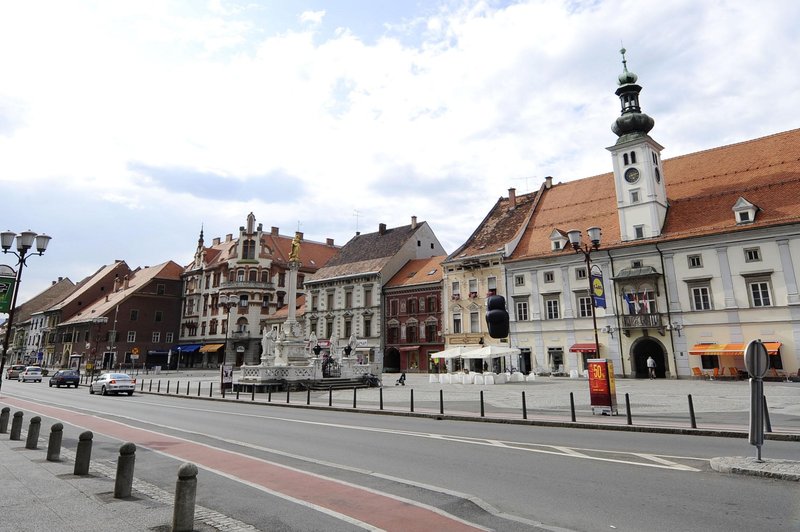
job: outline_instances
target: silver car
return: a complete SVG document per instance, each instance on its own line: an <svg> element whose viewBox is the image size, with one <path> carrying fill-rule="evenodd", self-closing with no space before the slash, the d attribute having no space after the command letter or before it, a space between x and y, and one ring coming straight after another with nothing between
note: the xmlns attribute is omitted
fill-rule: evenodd
<svg viewBox="0 0 800 532"><path fill-rule="evenodd" d="M37 366L28 366L23 371L18 374L18 380L22 382L32 381L37 382L41 382L43 377L42 368Z"/></svg>
<svg viewBox="0 0 800 532"><path fill-rule="evenodd" d="M126 393L130 396L134 392L136 381L128 375L124 373L106 373L101 375L91 382L89 386L89 393L93 394L98 391L101 395Z"/></svg>

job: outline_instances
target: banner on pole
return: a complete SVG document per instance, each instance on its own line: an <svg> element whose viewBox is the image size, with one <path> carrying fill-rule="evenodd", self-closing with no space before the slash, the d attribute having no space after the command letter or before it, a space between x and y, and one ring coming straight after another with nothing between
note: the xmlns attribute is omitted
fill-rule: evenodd
<svg viewBox="0 0 800 532"><path fill-rule="evenodd" d="M15 277L0 276L0 313L8 313L11 309L11 305L16 281Z"/></svg>
<svg viewBox="0 0 800 532"><path fill-rule="evenodd" d="M595 308L606 308L606 304L602 273L600 269L593 267L590 276L591 281L593 302Z"/></svg>

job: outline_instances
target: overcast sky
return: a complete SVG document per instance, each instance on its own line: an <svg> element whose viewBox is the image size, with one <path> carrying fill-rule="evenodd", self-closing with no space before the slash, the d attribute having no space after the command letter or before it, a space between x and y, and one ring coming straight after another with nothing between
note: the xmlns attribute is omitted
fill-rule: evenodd
<svg viewBox="0 0 800 532"><path fill-rule="evenodd" d="M510 186L522 193L537 189L547 175L563 182L610 171L611 124L620 113L616 90L621 42L627 50L628 68L640 77L642 107L657 123L650 136L663 145L665 158L798 128L798 75L800 3L794 0L558 1L387 0L43 1L0 1L0 229L33 230L54 236L46 254L27 261L18 304L43 290L60 275L76 282L118 258L135 268L173 260L184 265L190 261L202 226L207 241L237 231L250 211L267 230L276 225L287 236L299 228L310 240L344 243L356 233L409 224L412 214L429 223L448 253L461 245ZM7 254L0 263L16 262Z"/></svg>

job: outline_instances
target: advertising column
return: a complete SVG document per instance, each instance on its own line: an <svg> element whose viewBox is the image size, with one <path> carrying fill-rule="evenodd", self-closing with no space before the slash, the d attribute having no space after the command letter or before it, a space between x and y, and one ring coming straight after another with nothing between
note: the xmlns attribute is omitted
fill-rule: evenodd
<svg viewBox="0 0 800 532"><path fill-rule="evenodd" d="M590 395L591 406L593 414L599 413L603 415L618 415L617 406L613 362L608 359L588 359L588 364Z"/></svg>

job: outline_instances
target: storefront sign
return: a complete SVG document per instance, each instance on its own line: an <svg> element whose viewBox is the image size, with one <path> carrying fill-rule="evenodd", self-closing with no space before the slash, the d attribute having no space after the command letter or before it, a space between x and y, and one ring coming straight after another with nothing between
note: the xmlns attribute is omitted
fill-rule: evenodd
<svg viewBox="0 0 800 532"><path fill-rule="evenodd" d="M613 362L607 359L590 359L587 361L588 367L591 408L593 413L601 413L607 415L617 415L617 406Z"/></svg>

